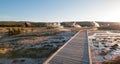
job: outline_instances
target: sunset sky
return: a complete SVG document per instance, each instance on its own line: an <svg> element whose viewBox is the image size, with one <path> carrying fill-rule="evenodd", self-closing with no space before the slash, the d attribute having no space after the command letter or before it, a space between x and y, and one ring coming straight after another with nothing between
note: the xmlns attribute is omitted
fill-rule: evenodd
<svg viewBox="0 0 120 64"><path fill-rule="evenodd" d="M120 21L120 0L0 0L0 21L26 21L43 22L50 22L73 21Z"/></svg>

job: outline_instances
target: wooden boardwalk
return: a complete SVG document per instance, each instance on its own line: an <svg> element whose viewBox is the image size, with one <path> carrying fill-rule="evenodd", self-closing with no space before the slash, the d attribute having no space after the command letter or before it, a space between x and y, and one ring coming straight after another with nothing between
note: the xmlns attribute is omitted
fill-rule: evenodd
<svg viewBox="0 0 120 64"><path fill-rule="evenodd" d="M90 64L89 59L89 53L88 46L87 31L85 30L81 31L80 31L74 36L66 43L56 52L46 61L45 60L44 64Z"/></svg>

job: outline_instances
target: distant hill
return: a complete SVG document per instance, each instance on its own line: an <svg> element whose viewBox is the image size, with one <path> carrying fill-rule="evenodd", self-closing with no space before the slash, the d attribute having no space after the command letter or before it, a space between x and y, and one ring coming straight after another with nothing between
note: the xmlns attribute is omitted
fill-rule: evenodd
<svg viewBox="0 0 120 64"><path fill-rule="evenodd" d="M18 27L23 26L21 25L25 22L21 22L11 21L0 21L0 27Z"/></svg>
<svg viewBox="0 0 120 64"><path fill-rule="evenodd" d="M97 29L102 30L120 30L120 22L101 22L100 21L96 22L101 26ZM83 27L85 26L89 27L93 27L94 26L92 22L90 21L80 21L76 22L76 23ZM65 26L69 26L67 24L73 23L74 21L70 22L62 22L61 24Z"/></svg>
<svg viewBox="0 0 120 64"><path fill-rule="evenodd" d="M46 23L40 22L36 22L38 23L34 22L24 21L0 21L0 27L24 27L26 22L32 25L30 26L32 27L36 27L45 26Z"/></svg>
<svg viewBox="0 0 120 64"><path fill-rule="evenodd" d="M76 24L79 24L81 26L93 26L92 23L93 22L83 21L81 22L76 22ZM62 22L61 24L66 27L69 27L69 25L75 22L73 21L69 22Z"/></svg>
<svg viewBox="0 0 120 64"><path fill-rule="evenodd" d="M101 25L108 25L106 24L113 25L120 25L120 22L97 22Z"/></svg>
<svg viewBox="0 0 120 64"><path fill-rule="evenodd" d="M22 21L0 21L0 27L24 27L26 22L30 24L32 26L26 26L29 27L42 27L46 26L46 23L44 22L36 22ZM100 29L104 29L102 28L109 29L113 29L117 28L117 30L119 26L120 28L120 22L102 22L98 21L97 23L101 26ZM90 21L72 21L68 22L61 22L61 26L62 25L66 27L67 27L69 23L69 25L75 22L81 26L84 27L85 26L89 26L87 27L93 26L92 22Z"/></svg>
<svg viewBox="0 0 120 64"><path fill-rule="evenodd" d="M100 27L97 29L104 30L120 30L120 22L97 22L99 23L101 27Z"/></svg>

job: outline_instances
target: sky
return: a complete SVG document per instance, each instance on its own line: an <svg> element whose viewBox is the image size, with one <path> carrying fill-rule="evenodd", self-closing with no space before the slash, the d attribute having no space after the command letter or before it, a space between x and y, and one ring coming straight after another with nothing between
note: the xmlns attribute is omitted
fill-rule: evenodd
<svg viewBox="0 0 120 64"><path fill-rule="evenodd" d="M120 0L0 0L0 21L26 21L43 22L54 22L71 21L114 21L112 22L116 21L120 21Z"/></svg>

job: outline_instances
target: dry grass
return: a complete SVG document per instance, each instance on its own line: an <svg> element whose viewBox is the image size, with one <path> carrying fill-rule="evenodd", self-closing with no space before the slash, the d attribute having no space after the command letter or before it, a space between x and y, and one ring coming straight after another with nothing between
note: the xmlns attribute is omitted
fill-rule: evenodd
<svg viewBox="0 0 120 64"><path fill-rule="evenodd" d="M112 59L108 61L101 63L104 64L120 64L120 56L117 57Z"/></svg>
<svg viewBox="0 0 120 64"><path fill-rule="evenodd" d="M41 42L48 39L47 37L35 37L32 39L25 39L18 41L18 42L26 44L33 44Z"/></svg>
<svg viewBox="0 0 120 64"><path fill-rule="evenodd" d="M8 48L1 48L0 51L1 54L6 54L4 53L8 52Z"/></svg>

